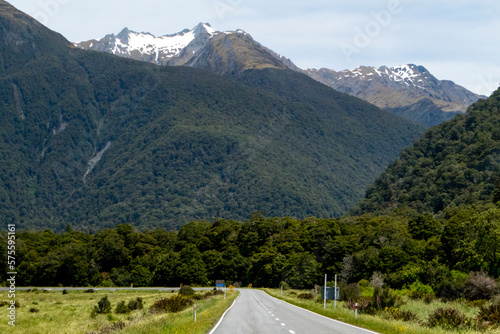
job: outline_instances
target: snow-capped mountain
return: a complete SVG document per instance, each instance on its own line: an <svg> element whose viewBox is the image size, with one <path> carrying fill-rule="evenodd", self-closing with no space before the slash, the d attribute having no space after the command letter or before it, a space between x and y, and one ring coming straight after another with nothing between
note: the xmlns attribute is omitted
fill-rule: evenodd
<svg viewBox="0 0 500 334"><path fill-rule="evenodd" d="M451 118L458 113L464 113L468 106L482 97L450 81L437 79L423 67L410 64L390 68L385 66L379 68L362 66L352 70L336 71L324 68L303 70L294 65L292 61L263 46L257 42L247 33L242 30L230 31L218 31L206 23L200 23L191 30L186 29L178 33L157 37L149 33L138 33L125 28L118 35L110 34L99 40L92 40L74 44L76 47L110 53L120 56L167 66L187 66L201 68L223 75L233 75L245 70L269 68L290 69L301 72L339 91L358 97L392 113L417 121L428 126L436 125Z"/></svg>
<svg viewBox="0 0 500 334"><path fill-rule="evenodd" d="M251 36L242 30L230 31L218 31L214 29L207 23L200 23L191 30L186 29L176 34L157 37L149 33L138 33L125 28L118 35L110 34L99 40L92 40L74 44L76 47L110 53L120 56L154 63L158 65L177 66L182 65L207 69L220 74L234 73L245 69L270 67L279 68L286 68L285 63L294 65L287 59L255 42Z"/></svg>
<svg viewBox="0 0 500 334"><path fill-rule="evenodd" d="M379 68L362 66L352 70L346 70L338 72L328 69L311 69L303 71L313 78L342 92L355 96L372 103L383 109L420 122L428 126L436 125L451 118L458 113L464 113L471 104L484 97L473 93L451 81L445 80L439 80L435 77L423 66L409 64L389 68L385 66Z"/></svg>

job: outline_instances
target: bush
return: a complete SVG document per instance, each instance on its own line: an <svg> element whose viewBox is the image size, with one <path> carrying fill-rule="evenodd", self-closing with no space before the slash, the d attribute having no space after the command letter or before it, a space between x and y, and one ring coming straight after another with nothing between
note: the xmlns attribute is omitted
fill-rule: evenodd
<svg viewBox="0 0 500 334"><path fill-rule="evenodd" d="M415 313L414 313L410 311L403 311L393 307L389 307L385 309L385 312L391 316L394 320L411 321L417 322L419 320Z"/></svg>
<svg viewBox="0 0 500 334"><path fill-rule="evenodd" d="M340 283L340 295L339 297L341 301L358 301L360 298L362 294L361 290L356 283L353 283L348 285L344 283Z"/></svg>
<svg viewBox="0 0 500 334"><path fill-rule="evenodd" d="M293 295L297 296L297 293L293 291L289 293L289 295Z"/></svg>
<svg viewBox="0 0 500 334"><path fill-rule="evenodd" d="M179 293L179 294L186 297L190 297L195 295L195 291L194 290L191 286L187 285L184 285L180 288Z"/></svg>
<svg viewBox="0 0 500 334"><path fill-rule="evenodd" d="M0 301L0 307L4 306L9 305L9 302L5 301Z"/></svg>
<svg viewBox="0 0 500 334"><path fill-rule="evenodd" d="M40 311L36 308L32 308L34 307L30 308L29 312L30 311L32 313L37 313Z"/></svg>
<svg viewBox="0 0 500 334"><path fill-rule="evenodd" d="M452 308L438 308L429 316L427 325L430 327L434 327L439 326L445 329L459 329L464 326L468 323L467 319L464 314L457 310Z"/></svg>
<svg viewBox="0 0 500 334"><path fill-rule="evenodd" d="M174 313L179 312L183 310L193 303L188 298L181 295L178 295L167 298L161 299L155 302L151 308L151 312L167 312Z"/></svg>
<svg viewBox="0 0 500 334"><path fill-rule="evenodd" d="M434 295L434 292L431 286L424 284L419 281L416 281L409 286L410 294L409 293L410 298L415 299L421 299L426 295Z"/></svg>
<svg viewBox="0 0 500 334"><path fill-rule="evenodd" d="M487 325L500 325L500 304L492 304L494 305L485 306L481 306L477 316L477 320L480 322L487 323Z"/></svg>
<svg viewBox="0 0 500 334"><path fill-rule="evenodd" d="M108 299L107 295L101 298L101 299L98 303L98 305L94 305L94 309L95 313L100 314L107 314L111 312L111 304Z"/></svg>
<svg viewBox="0 0 500 334"><path fill-rule="evenodd" d="M423 296L422 299L423 300L425 304L431 304L433 300L434 302L435 296L431 294L427 294Z"/></svg>
<svg viewBox="0 0 500 334"><path fill-rule="evenodd" d="M137 297L136 300L131 299L128 303L128 305L127 305L130 310L134 310L143 309L143 301L141 297Z"/></svg>
<svg viewBox="0 0 500 334"><path fill-rule="evenodd" d="M115 311L115 313L120 314L125 314L130 312L130 308L126 305L125 306L125 301L120 301L117 305Z"/></svg>
<svg viewBox="0 0 500 334"><path fill-rule="evenodd" d="M302 293L297 296L300 299L305 299L307 300L314 299L314 295L311 293Z"/></svg>
<svg viewBox="0 0 500 334"><path fill-rule="evenodd" d="M382 288L384 285L384 280L383 275L379 272L374 272L371 279L370 284L371 287L376 288Z"/></svg>
<svg viewBox="0 0 500 334"><path fill-rule="evenodd" d="M442 301L455 300L464 296L465 292L465 283L467 279L467 275L457 271L451 271L449 277L443 280L443 282L439 285L438 290L437 296L442 298Z"/></svg>
<svg viewBox="0 0 500 334"><path fill-rule="evenodd" d="M492 298L495 292L496 288L496 283L494 279L489 277L485 272L482 271L478 272L470 273L465 284L465 293L466 297L470 300L477 300L484 299L488 300Z"/></svg>
<svg viewBox="0 0 500 334"><path fill-rule="evenodd" d="M95 292L94 289L88 289L83 292L85 293L94 293Z"/></svg>
<svg viewBox="0 0 500 334"><path fill-rule="evenodd" d="M68 292L65 288L62 292L63 296L65 294L68 294Z"/></svg>

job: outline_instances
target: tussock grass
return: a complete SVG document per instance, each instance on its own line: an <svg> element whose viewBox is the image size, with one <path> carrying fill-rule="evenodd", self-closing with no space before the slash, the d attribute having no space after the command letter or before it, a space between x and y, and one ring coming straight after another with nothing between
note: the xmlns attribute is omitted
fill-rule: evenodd
<svg viewBox="0 0 500 334"><path fill-rule="evenodd" d="M96 289L95 293L89 294L82 291L68 291L68 294L64 294L60 291L53 291L39 294L22 291L17 291L16 296L21 305L16 311L16 327L9 326L7 317L0 322L0 333L33 334L94 334L106 332L114 326L119 328L119 323L123 322L126 326L118 333L158 333L199 334L208 332L236 297L237 293L227 295L226 300L221 295L208 299L196 301L197 309L197 323L193 325L193 309L189 308L176 314L151 314L148 309L157 300L178 294L164 291L149 290L101 291ZM135 310L127 314L115 314L114 309L120 301L127 301L141 297L144 305L144 310ZM112 314L100 314L92 319L90 315L94 305L106 294L112 305ZM35 313L29 311L31 307L35 307L40 311ZM4 293L0 299L7 299ZM3 311L0 310L5 315L5 305Z"/></svg>

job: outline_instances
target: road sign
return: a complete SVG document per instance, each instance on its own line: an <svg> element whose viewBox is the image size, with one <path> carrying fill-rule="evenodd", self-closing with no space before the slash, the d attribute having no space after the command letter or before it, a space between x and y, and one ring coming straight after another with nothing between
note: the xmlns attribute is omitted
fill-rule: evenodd
<svg viewBox="0 0 500 334"><path fill-rule="evenodd" d="M335 296L335 288L333 287L327 287L326 290L326 299L335 300L339 300L340 294L340 288L337 287L337 293ZM321 292L321 299L324 299L324 291L325 291L324 287L322 287Z"/></svg>
<svg viewBox="0 0 500 334"><path fill-rule="evenodd" d="M231 284L229 287L229 290L232 294L233 290L233 286Z"/></svg>

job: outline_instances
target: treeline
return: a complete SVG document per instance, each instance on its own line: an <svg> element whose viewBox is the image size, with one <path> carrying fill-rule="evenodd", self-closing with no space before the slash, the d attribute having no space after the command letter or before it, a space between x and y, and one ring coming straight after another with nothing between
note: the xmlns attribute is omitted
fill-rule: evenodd
<svg viewBox="0 0 500 334"><path fill-rule="evenodd" d="M124 224L92 234L75 231L68 226L66 233L56 234L49 230L17 233L16 255L18 259L17 282L18 286L147 286L177 286L181 283L197 285L213 285L217 279L261 286L276 287L283 281L295 288L308 288L321 283L324 274L340 274L340 279L348 283L371 278L374 272L380 272L391 287L398 288L417 282L430 285L437 291L460 272L466 274L472 271L484 271L494 277L500 277L500 207L465 207L446 210L442 216L422 215L411 219L397 216L365 216L343 218L339 220L310 218L302 220L287 218L267 218L257 213L244 223L231 220L194 221L182 227L178 233L161 229L139 232L132 225ZM5 232L1 237L6 240Z"/></svg>

